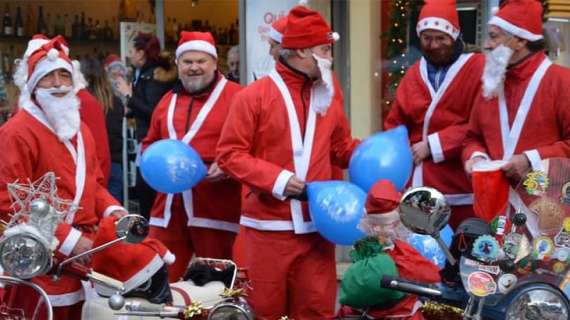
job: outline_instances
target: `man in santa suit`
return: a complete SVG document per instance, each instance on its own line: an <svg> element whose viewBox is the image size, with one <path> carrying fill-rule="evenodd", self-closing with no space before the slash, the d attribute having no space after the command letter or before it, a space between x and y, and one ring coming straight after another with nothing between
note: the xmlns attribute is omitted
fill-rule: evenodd
<svg viewBox="0 0 570 320"><path fill-rule="evenodd" d="M482 92L476 100L471 117L463 154L466 172L470 174L475 163L484 160L502 160L507 162L502 167L503 172L515 183L531 169L545 171L542 167L542 159L557 157L570 157L570 71L566 68L552 64L544 51L543 28L542 24L543 10L541 3L535 0L505 1L497 13L489 22L489 36L484 49L489 50L485 64L483 77ZM516 199L511 196L511 203Z"/></svg>
<svg viewBox="0 0 570 320"><path fill-rule="evenodd" d="M245 257L252 288L247 297L259 319L276 319L285 315L298 320L309 319L332 319L334 312L336 291L335 246L320 236L310 220L306 204L302 201L307 181L331 180L331 162L346 167L357 141L352 139L343 107L342 90L332 79L332 45L338 38L318 12L298 5L290 11L282 43L279 61L268 77L261 78L239 93L234 100L218 146L218 162L221 168L244 184L248 189L244 197L240 223L245 227Z"/></svg>
<svg viewBox="0 0 570 320"><path fill-rule="evenodd" d="M101 184L102 176L97 158L94 138L85 124L80 121L79 107L80 101L76 94L84 85L78 62L70 60L64 39L59 36L50 40L43 36L35 36L29 43L24 55L15 72L14 80L20 89L19 106L21 110L1 128L0 153L0 196L0 216L5 221L10 221L11 203L6 183L17 181L34 181L51 171L57 176L58 197L72 200L71 208L64 220L58 227L55 235L60 242L55 251L56 257L63 258L81 253L92 247L92 239L98 222L101 218L111 215L119 217L127 213ZM57 283L47 276L37 277L32 280L45 289L54 308L56 319L76 319L80 318L84 293L81 283L78 279L64 275ZM14 307L23 308L32 314L36 304L26 291L19 288L9 294ZM82 259L82 263L88 263L88 259Z"/></svg>
<svg viewBox="0 0 570 320"><path fill-rule="evenodd" d="M151 212L151 236L158 238L176 255L176 262L169 266L169 279L174 282L183 276L193 253L201 257L222 258L227 259L231 258L232 248L236 233L239 231L240 197L241 187L239 183L225 175L215 161L215 149L232 100L241 87L233 82L229 82L217 69L217 53L214 40L210 33L182 31L176 53L179 80L174 89L168 92L159 102L153 114L149 131L143 142L143 150L154 142L163 139L176 139L191 145L200 155L202 159L209 167L207 178L190 190L180 194L158 194Z"/></svg>
<svg viewBox="0 0 570 320"><path fill-rule="evenodd" d="M464 173L461 158L462 144L466 133L471 109L480 85L480 77L483 69L484 59L483 55L463 53L464 45L460 38L459 22L455 1L427 1L421 11L416 28L419 37L423 57L409 69L397 88L396 100L384 124L386 130L404 124L408 130L415 165L411 182L412 186L428 186L436 188L444 194L452 207L451 226L456 228L462 220L473 215L471 186Z"/></svg>

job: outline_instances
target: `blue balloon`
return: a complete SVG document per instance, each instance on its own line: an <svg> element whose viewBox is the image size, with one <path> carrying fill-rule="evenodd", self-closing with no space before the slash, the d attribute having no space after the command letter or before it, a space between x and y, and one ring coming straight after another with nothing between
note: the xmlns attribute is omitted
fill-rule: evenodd
<svg viewBox="0 0 570 320"><path fill-rule="evenodd" d="M140 168L143 179L155 190L164 193L179 193L190 189L202 180L207 175L207 169L200 156L192 147L180 141L171 139L164 139L156 142L150 145L144 152L141 159Z"/></svg>
<svg viewBox="0 0 570 320"><path fill-rule="evenodd" d="M349 168L350 180L366 192L380 179L388 179L395 185L398 190L402 190L405 186L411 174L413 166L413 162L412 153L409 145L407 128L403 126L400 126L387 131L377 133L364 140L355 150L350 161Z"/></svg>
<svg viewBox="0 0 570 320"><path fill-rule="evenodd" d="M443 251L439 246L436 240L432 237L428 235L420 235L422 234L411 233L408 239L408 243L414 247L420 254L432 262L436 265L441 269L445 266L446 257ZM445 243L448 247L451 245L453 234L453 232L449 225L447 225L440 232L440 237Z"/></svg>
<svg viewBox="0 0 570 320"><path fill-rule="evenodd" d="M356 227L364 213L364 203L367 195L357 186L345 181L324 181L309 183L307 187L309 208L311 218L316 228L321 235L328 240L336 244L343 245L351 245L358 240L366 235Z"/></svg>

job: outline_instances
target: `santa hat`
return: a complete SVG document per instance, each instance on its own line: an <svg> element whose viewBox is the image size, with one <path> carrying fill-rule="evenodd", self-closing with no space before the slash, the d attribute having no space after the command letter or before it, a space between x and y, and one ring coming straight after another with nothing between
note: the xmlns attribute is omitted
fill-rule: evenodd
<svg viewBox="0 0 570 320"><path fill-rule="evenodd" d="M281 44L283 48L292 49L302 49L314 47L320 45L333 43L340 38L339 34L333 31L322 16L317 11L301 6L295 6L289 13L287 17L287 21Z"/></svg>
<svg viewBox="0 0 570 320"><path fill-rule="evenodd" d="M455 0L427 0L421 11L416 28L419 37L420 33L426 30L435 30L443 32L451 36L455 41L458 37L460 32L459 18L457 13Z"/></svg>
<svg viewBox="0 0 570 320"><path fill-rule="evenodd" d="M491 18L488 24L496 26L517 37L531 41L535 41L543 39L543 8L541 3L537 0L507 0L500 8L496 15Z"/></svg>
<svg viewBox="0 0 570 320"><path fill-rule="evenodd" d="M58 35L51 40L44 35L39 34L32 37L29 42L23 57L19 61L14 76L14 82L20 90L20 106L24 107L31 103L31 95L37 84L44 76L53 71L59 69L65 69L72 74L74 93L85 87L86 82L80 70L80 65L78 61L72 60L69 56L69 49L63 37Z"/></svg>
<svg viewBox="0 0 570 320"><path fill-rule="evenodd" d="M119 66L124 67L124 65L120 57L114 54L111 54L107 56L104 61L104 66L106 70L107 70L116 66Z"/></svg>
<svg viewBox="0 0 570 320"><path fill-rule="evenodd" d="M176 51L176 59L178 59L184 52L189 51L199 51L207 53L211 55L217 59L217 51L215 45L215 40L210 32L192 32L182 31L180 35L180 39Z"/></svg>
<svg viewBox="0 0 570 320"><path fill-rule="evenodd" d="M175 257L160 241L151 238L147 238L139 244L117 243L101 251L94 253L92 257L92 264L93 270L122 282L126 293L138 287L146 282L159 270L166 264L171 264L175 261ZM117 219L114 217L107 217L101 221L93 245L95 247L116 239L116 223ZM95 284L95 288L100 295L107 296L111 296L114 292L108 288Z"/></svg>
<svg viewBox="0 0 570 320"><path fill-rule="evenodd" d="M365 204L365 210L368 216L374 216L374 222L382 224L388 224L399 220L399 213L397 209L400 203L401 195L396 188L393 183L388 180L380 180L372 186L368 194Z"/></svg>
<svg viewBox="0 0 570 320"><path fill-rule="evenodd" d="M284 16L271 24L270 29L268 34L271 39L279 43L281 43L282 42L283 34L285 31L287 24L287 16Z"/></svg>

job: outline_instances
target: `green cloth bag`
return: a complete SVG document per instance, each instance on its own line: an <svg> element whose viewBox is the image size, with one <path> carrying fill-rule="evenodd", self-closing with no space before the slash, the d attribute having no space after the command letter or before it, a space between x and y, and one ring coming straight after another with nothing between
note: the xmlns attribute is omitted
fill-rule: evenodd
<svg viewBox="0 0 570 320"><path fill-rule="evenodd" d="M392 304L405 296L405 293L389 289L381 288L380 283L381 278L385 275L398 277L399 275L396 265L392 258L387 254L383 252L382 247L376 238L371 237L367 237L356 242L353 249L350 254L353 262L344 275L341 285L340 299L340 303L355 308L364 308Z"/></svg>

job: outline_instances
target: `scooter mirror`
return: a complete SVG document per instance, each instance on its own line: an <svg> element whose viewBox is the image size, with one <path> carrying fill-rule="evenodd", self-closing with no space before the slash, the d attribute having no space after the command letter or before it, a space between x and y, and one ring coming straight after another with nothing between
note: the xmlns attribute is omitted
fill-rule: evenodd
<svg viewBox="0 0 570 320"><path fill-rule="evenodd" d="M436 189L428 187L417 187L406 192L401 199L399 208L401 221L407 228L415 233L432 236L436 240L446 256L450 264L454 265L456 261L445 244L440 237L439 231L447 225L451 212L451 210L444 195Z"/></svg>
<svg viewBox="0 0 570 320"><path fill-rule="evenodd" d="M416 233L427 235L436 235L439 231L445 227L448 222L450 216L451 210L443 194L434 188L424 187L417 187L406 192L401 199L399 208L401 221L407 228Z"/></svg>
<svg viewBox="0 0 570 320"><path fill-rule="evenodd" d="M149 232L149 227L148 220L142 216L134 214L130 214L120 218L116 226L116 234L117 238L125 237L125 242L133 244L136 244L141 242L145 239Z"/></svg>

